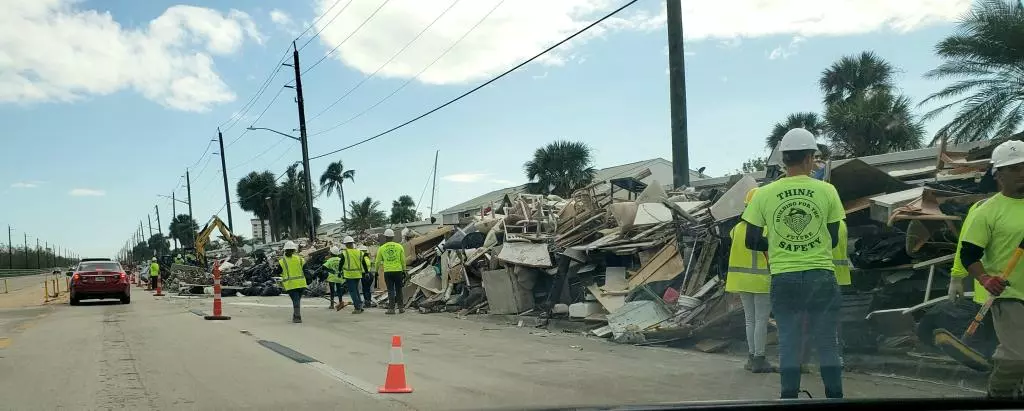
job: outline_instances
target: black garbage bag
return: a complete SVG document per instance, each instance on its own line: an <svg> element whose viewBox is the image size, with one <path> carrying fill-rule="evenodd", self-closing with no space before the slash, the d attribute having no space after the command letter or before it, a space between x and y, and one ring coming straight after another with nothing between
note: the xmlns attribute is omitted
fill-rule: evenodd
<svg viewBox="0 0 1024 411"><path fill-rule="evenodd" d="M956 336L961 336L981 307L981 306L969 299L963 298L955 302L947 301L940 302L929 309L922 317L917 326L917 338L927 346L934 347L934 330L941 328L946 329ZM987 358L991 358L998 344L998 340L992 322L992 315L990 311L984 319L973 336L964 342Z"/></svg>
<svg viewBox="0 0 1024 411"><path fill-rule="evenodd" d="M242 295L249 296L261 296L264 291L264 287L260 285L254 285L243 289L240 291Z"/></svg>
<svg viewBox="0 0 1024 411"><path fill-rule="evenodd" d="M912 258L906 253L906 233L882 233L863 237L857 241L855 248L849 255L854 266L858 268L878 268L895 266L910 263Z"/></svg>
<svg viewBox="0 0 1024 411"><path fill-rule="evenodd" d="M275 285L271 285L264 287L263 291L262 296L277 296L283 294L283 289Z"/></svg>

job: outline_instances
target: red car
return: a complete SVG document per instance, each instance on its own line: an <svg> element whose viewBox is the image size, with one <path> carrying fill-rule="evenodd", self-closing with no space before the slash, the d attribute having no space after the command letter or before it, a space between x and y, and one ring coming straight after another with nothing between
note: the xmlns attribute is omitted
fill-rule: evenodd
<svg viewBox="0 0 1024 411"><path fill-rule="evenodd" d="M76 268L71 277L70 288L70 305L78 305L81 300L88 299L96 299L113 298L120 299L122 304L129 304L131 287L126 272L119 263L114 261L83 261Z"/></svg>

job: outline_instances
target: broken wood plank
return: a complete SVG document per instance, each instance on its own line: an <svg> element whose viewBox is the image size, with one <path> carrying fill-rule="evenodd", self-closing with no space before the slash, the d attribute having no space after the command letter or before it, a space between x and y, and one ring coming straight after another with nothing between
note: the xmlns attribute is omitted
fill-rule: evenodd
<svg viewBox="0 0 1024 411"><path fill-rule="evenodd" d="M600 290L597 286L592 284L586 287L589 292L594 296L605 310L611 313L620 308L625 304L625 296L608 295Z"/></svg>
<svg viewBox="0 0 1024 411"><path fill-rule="evenodd" d="M728 340L716 339L706 339L698 342L693 346L698 350L707 353L712 353L719 352L725 349L730 344Z"/></svg>
<svg viewBox="0 0 1024 411"><path fill-rule="evenodd" d="M628 285L628 289L633 289L648 282L670 280L684 271L684 265L674 243L670 242L664 246L654 258L635 275L629 279Z"/></svg>

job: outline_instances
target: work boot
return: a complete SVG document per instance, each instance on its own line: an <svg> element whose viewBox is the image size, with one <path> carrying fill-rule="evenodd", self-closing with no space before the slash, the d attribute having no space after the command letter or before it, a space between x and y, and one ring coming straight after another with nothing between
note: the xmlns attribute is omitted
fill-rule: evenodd
<svg viewBox="0 0 1024 411"><path fill-rule="evenodd" d="M748 371L752 371L754 358L753 354L748 354L748 359L744 366L744 369Z"/></svg>
<svg viewBox="0 0 1024 411"><path fill-rule="evenodd" d="M302 320L300 315L293 315L292 323L302 323Z"/></svg>
<svg viewBox="0 0 1024 411"><path fill-rule="evenodd" d="M360 314L364 312L365 311L361 308L355 308L352 313L355 314Z"/></svg>
<svg viewBox="0 0 1024 411"><path fill-rule="evenodd" d="M333 309L335 308L335 304L332 300L330 303L329 309Z"/></svg>
<svg viewBox="0 0 1024 411"><path fill-rule="evenodd" d="M403 308L399 308L398 310L399 314L403 314L405 313L405 309Z"/></svg>
<svg viewBox="0 0 1024 411"><path fill-rule="evenodd" d="M752 358L752 367L751 372L756 373L770 373L777 372L777 368L769 362L768 362L764 356L756 356Z"/></svg>
<svg viewBox="0 0 1024 411"><path fill-rule="evenodd" d="M385 313L385 314L389 315L393 315L395 314L395 310L392 308L388 308Z"/></svg>

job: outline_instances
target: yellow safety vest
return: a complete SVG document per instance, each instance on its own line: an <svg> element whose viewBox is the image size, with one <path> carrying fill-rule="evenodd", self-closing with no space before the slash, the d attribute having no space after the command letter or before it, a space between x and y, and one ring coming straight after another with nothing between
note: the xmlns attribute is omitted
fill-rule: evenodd
<svg viewBox="0 0 1024 411"><path fill-rule="evenodd" d="M962 242L958 240L954 258L953 267L951 273L951 281L960 280L968 276L968 271L963 265L960 259L960 252L962 248ZM974 296L971 300L982 306L987 300L989 295L986 289L976 279L972 279ZM968 212L968 216L977 208L984 203L987 199L982 199L971 206ZM965 216L962 228L959 234L962 237L965 232L970 221L969 217Z"/></svg>
<svg viewBox="0 0 1024 411"><path fill-rule="evenodd" d="M344 266L342 270L342 276L346 279L361 279L363 274L363 252L357 249L345 249L344 254L345 258L344 262Z"/></svg>
<svg viewBox="0 0 1024 411"><path fill-rule="evenodd" d="M847 244L848 240L847 227L844 220L840 220L839 224L838 237L839 235L837 246L832 251L834 268L834 272L838 285L851 285L851 266L847 251Z"/></svg>
<svg viewBox="0 0 1024 411"><path fill-rule="evenodd" d="M328 282L337 283L343 282L343 279L339 276L340 272L340 263L341 259L337 256L333 256L326 260L323 266L327 268L329 272L327 279Z"/></svg>
<svg viewBox="0 0 1024 411"><path fill-rule="evenodd" d="M379 266L382 266L385 273L392 272L401 272L405 271L405 253L404 248L401 244L394 242L388 242L379 247L377 252L376 261Z"/></svg>
<svg viewBox="0 0 1024 411"><path fill-rule="evenodd" d="M297 289L306 288L307 285L303 271L304 260L299 256L295 254L290 257L285 256L279 259L279 264L282 268L282 285L286 291Z"/></svg>
<svg viewBox="0 0 1024 411"><path fill-rule="evenodd" d="M152 277L158 277L160 268L159 264L154 262L155 263L151 263L149 269L151 278Z"/></svg>
<svg viewBox="0 0 1024 411"><path fill-rule="evenodd" d="M767 259L764 252L756 251L748 249L745 244L746 233L748 224L744 221L740 221L729 233L732 240L729 257L729 263L726 282L726 292L769 293L771 281L770 272Z"/></svg>

